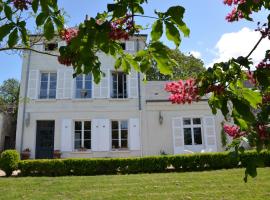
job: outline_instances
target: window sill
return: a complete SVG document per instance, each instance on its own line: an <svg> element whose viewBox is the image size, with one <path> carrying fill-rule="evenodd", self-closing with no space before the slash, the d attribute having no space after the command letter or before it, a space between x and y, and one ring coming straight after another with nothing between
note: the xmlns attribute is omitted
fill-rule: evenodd
<svg viewBox="0 0 270 200"><path fill-rule="evenodd" d="M91 102L95 99L91 98L73 98L72 101L75 102Z"/></svg>
<svg viewBox="0 0 270 200"><path fill-rule="evenodd" d="M36 102L55 102L58 100L56 99L35 99Z"/></svg>
<svg viewBox="0 0 270 200"><path fill-rule="evenodd" d="M128 101L132 99L130 98L110 98L107 100L112 101Z"/></svg>
<svg viewBox="0 0 270 200"><path fill-rule="evenodd" d="M110 151L112 153L128 153L132 152L128 149L115 149Z"/></svg>
<svg viewBox="0 0 270 200"><path fill-rule="evenodd" d="M80 151L73 150L71 153L72 154L86 154L93 153L92 150Z"/></svg>

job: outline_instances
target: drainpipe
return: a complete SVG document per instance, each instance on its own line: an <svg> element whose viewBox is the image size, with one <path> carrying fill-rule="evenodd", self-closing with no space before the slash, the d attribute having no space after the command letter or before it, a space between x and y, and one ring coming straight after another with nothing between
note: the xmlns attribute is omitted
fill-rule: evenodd
<svg viewBox="0 0 270 200"><path fill-rule="evenodd" d="M26 101L28 89L28 85L29 75L30 67L31 53L33 52L29 51L28 50L28 55L27 66L26 73L25 88L23 102L23 115L22 124L21 131L22 129L21 136L21 145L20 150L22 153L23 149L23 145L24 131L25 117L26 113L25 115L26 105Z"/></svg>
<svg viewBox="0 0 270 200"><path fill-rule="evenodd" d="M137 75L138 83L138 105L140 120L140 143L141 155L142 158L143 154L143 146L142 131L142 111L141 96L141 84L140 80L141 76L140 77L140 73L139 71ZM136 52L140 51L139 50L139 38L138 40L139 35L137 35L136 44Z"/></svg>

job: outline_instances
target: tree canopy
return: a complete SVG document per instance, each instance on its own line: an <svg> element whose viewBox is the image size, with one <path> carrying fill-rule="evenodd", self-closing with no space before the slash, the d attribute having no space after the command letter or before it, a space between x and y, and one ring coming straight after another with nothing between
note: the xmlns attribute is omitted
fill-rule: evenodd
<svg viewBox="0 0 270 200"><path fill-rule="evenodd" d="M159 72L158 68L154 64L146 73L146 79L149 80L175 80L192 78L196 78L198 75L206 70L206 68L204 68L204 64L202 60L198 58L195 58L192 54L186 55L183 53L178 49L167 49L170 53L171 58L174 59L177 64L177 65L173 67L173 70L171 75L163 75L163 74Z"/></svg>

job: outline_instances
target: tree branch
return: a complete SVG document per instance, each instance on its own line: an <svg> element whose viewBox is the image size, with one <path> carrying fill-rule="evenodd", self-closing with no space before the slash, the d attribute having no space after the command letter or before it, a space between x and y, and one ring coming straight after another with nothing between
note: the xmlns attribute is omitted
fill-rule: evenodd
<svg viewBox="0 0 270 200"><path fill-rule="evenodd" d="M37 53L51 56L58 57L59 55L47 52L35 50L35 49L24 47L15 47L9 48L11 47L8 47L4 48L0 48L0 53L1 51L16 50L25 50L32 51Z"/></svg>
<svg viewBox="0 0 270 200"><path fill-rule="evenodd" d="M253 48L250 52L246 57L248 59L256 49L264 37L262 35L261 37Z"/></svg>

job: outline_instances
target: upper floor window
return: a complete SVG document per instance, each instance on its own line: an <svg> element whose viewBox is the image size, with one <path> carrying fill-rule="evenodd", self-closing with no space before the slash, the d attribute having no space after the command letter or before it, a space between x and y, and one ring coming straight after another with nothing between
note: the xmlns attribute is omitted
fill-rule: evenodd
<svg viewBox="0 0 270 200"><path fill-rule="evenodd" d="M124 120L122 121L113 121L111 122L112 132L112 149L127 149L128 147L128 121Z"/></svg>
<svg viewBox="0 0 270 200"><path fill-rule="evenodd" d="M90 75L80 75L76 77L76 92L75 97L78 98L91 98L92 96L92 76Z"/></svg>
<svg viewBox="0 0 270 200"><path fill-rule="evenodd" d="M42 99L55 99L56 97L56 91L57 77L57 73L47 72L49 73L41 73L40 86L40 91L39 98Z"/></svg>
<svg viewBox="0 0 270 200"><path fill-rule="evenodd" d="M78 150L85 149L91 149L91 121L75 121L75 126L74 143L74 149Z"/></svg>
<svg viewBox="0 0 270 200"><path fill-rule="evenodd" d="M126 74L125 74L122 72L113 72L112 75L112 88L111 97L114 98L127 98L127 79Z"/></svg>
<svg viewBox="0 0 270 200"><path fill-rule="evenodd" d="M183 118L183 122L184 136L184 144L187 145L202 145L202 130L201 119L199 118Z"/></svg>
<svg viewBox="0 0 270 200"><path fill-rule="evenodd" d="M58 43L45 43L45 51L54 51L58 49Z"/></svg>

